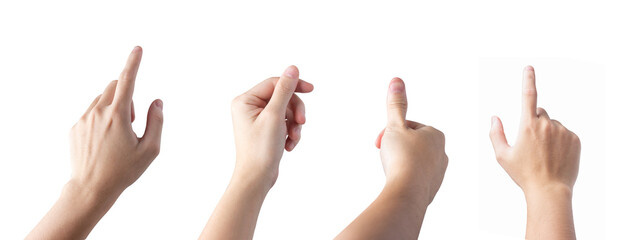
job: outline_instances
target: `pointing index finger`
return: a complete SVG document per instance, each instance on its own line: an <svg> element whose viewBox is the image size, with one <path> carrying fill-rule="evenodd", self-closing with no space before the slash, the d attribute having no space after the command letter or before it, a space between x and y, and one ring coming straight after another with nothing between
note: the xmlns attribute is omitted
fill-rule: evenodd
<svg viewBox="0 0 619 240"><path fill-rule="evenodd" d="M132 96L134 91L135 82L142 56L142 49L140 46L136 46L133 50L129 56L125 67L119 77L119 79L114 100L116 102L119 104L124 104L128 106L130 105L132 100Z"/></svg>
<svg viewBox="0 0 619 240"><path fill-rule="evenodd" d="M522 118L533 118L537 116L536 112L537 110L537 93L535 81L535 74L534 70L532 66L526 66L523 73L522 92Z"/></svg>

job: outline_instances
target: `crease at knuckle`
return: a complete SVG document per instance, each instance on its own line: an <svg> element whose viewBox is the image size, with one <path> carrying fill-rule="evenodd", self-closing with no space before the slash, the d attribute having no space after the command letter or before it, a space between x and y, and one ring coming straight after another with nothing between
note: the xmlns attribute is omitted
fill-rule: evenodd
<svg viewBox="0 0 619 240"><path fill-rule="evenodd" d="M537 90L534 88L524 88L522 91L522 95L527 96L537 96Z"/></svg>
<svg viewBox="0 0 619 240"><path fill-rule="evenodd" d="M280 93L281 94L283 95L288 94L295 91L296 85L295 87L291 86L288 84L282 84L284 83L278 85L281 85L278 87L277 88Z"/></svg>

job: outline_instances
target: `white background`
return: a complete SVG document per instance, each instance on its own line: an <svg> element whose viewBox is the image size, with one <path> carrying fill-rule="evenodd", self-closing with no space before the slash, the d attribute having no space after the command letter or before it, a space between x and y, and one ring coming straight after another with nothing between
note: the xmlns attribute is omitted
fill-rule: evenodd
<svg viewBox="0 0 619 240"><path fill-rule="evenodd" d="M443 1L422 2L314 1L174 1L169 3L109 1L99 3L43 1L1 1L0 6L0 234L0 239L22 239L54 203L70 174L67 133L96 95L118 76L132 47L140 44L145 50L134 97L136 112L135 131L141 136L149 103L156 98L163 99L165 119L161 154L135 184L127 189L90 235L91 239L196 239L228 183L235 159L229 108L231 99L267 77L277 76L290 64L298 65L302 78L315 84L315 92L302 96L307 106L307 120L299 147L282 158L279 179L264 202L254 239L332 239L380 193L384 177L374 139L385 123L385 99L388 81L397 75L406 81L409 100L408 118L431 125L445 132L450 163L441 189L426 213L420 239L521 239L524 235L526 208L521 191L496 163L488 137L491 114L502 117L509 142L515 141L520 109L521 69L528 64L535 66L538 76L539 105L580 136L583 144L579 177L574 190L574 211L577 235L581 239L617 239L619 182L616 152L619 115L619 61L618 8L612 4L593 1L559 1L555 2Z"/></svg>

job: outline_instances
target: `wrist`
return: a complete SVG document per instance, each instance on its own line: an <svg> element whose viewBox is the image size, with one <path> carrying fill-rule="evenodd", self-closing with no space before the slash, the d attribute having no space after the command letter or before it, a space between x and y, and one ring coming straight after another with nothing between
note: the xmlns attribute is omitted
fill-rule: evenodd
<svg viewBox="0 0 619 240"><path fill-rule="evenodd" d="M534 187L523 188L527 204L535 204L539 202L567 201L571 202L572 196L572 188L566 185L562 184L549 184L542 186L532 186Z"/></svg>
<svg viewBox="0 0 619 240"><path fill-rule="evenodd" d="M121 191L104 191L99 188L93 187L73 179L66 183L62 191L62 196L69 199L73 202L78 202L86 207L92 208L97 207L111 207L116 200L120 195Z"/></svg>
<svg viewBox="0 0 619 240"><path fill-rule="evenodd" d="M392 179L389 179L386 183L382 194L387 194L393 198L405 201L411 204L414 204L416 208L422 209L426 210L431 201L428 190L422 186L409 183L408 181L400 181Z"/></svg>
<svg viewBox="0 0 619 240"><path fill-rule="evenodd" d="M573 221L572 204L572 189L568 186L564 184L554 184L552 185L538 186L534 188L528 188L525 192L525 196L527 204L527 214L526 239L575 239L575 234Z"/></svg>
<svg viewBox="0 0 619 240"><path fill-rule="evenodd" d="M255 170L245 170L236 168L234 172L230 182L230 186L239 187L258 194L265 195L265 196L275 183L275 178L264 172Z"/></svg>

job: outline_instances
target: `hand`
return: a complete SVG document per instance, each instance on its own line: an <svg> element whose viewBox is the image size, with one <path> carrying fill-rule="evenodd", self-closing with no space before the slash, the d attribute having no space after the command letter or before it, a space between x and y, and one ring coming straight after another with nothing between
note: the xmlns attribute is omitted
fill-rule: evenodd
<svg viewBox="0 0 619 240"><path fill-rule="evenodd" d="M490 132L490 136L496 155L497 160L509 175L525 192L552 187L566 188L572 190L578 174L580 151L581 146L578 136L563 126L559 121L551 119L544 109L536 107L537 101L537 93L535 83L535 74L533 68L529 66L524 70L523 85L522 113L518 138L514 146L508 145L501 120L497 117L492 117L492 126Z"/></svg>
<svg viewBox="0 0 619 240"><path fill-rule="evenodd" d="M444 149L445 141L443 133L436 129L416 122L406 120L407 102L404 82L398 78L394 78L390 83L387 100L387 113L388 123L376 140L376 146L380 149L381 159L387 180L383 190L373 203L336 237L336 239L417 239L428 206L432 201L442 182L448 161Z"/></svg>
<svg viewBox="0 0 619 240"><path fill-rule="evenodd" d="M162 110L163 104L161 100L153 101L148 112L147 126L143 138L138 138L131 128L134 117L132 98L136 78L143 50L137 46L132 52L118 81L112 81L101 95L96 98L81 118L71 130L71 145L72 181L77 184L87 189L106 194L117 195L137 180L159 153L163 116Z"/></svg>
<svg viewBox="0 0 619 240"><path fill-rule="evenodd" d="M387 184L401 182L416 194L424 196L424 204L430 204L441 185L448 162L448 158L444 150L445 144L445 138L443 133L435 128L405 119L407 110L407 101L404 83L400 78L394 78L390 84L387 102L388 116L388 123L376 140L376 145L380 152L382 163L387 179Z"/></svg>
<svg viewBox="0 0 619 240"><path fill-rule="evenodd" d="M267 79L245 93L235 98L232 103L232 111L237 159L235 173L255 180L258 178L266 181L266 185L269 189L277 179L279 163L284 149L291 152L300 141L302 125L306 122L304 102L294 92L307 93L313 91L313 85L299 79L298 69L294 66L289 66L281 77L275 77Z"/></svg>
<svg viewBox="0 0 619 240"><path fill-rule="evenodd" d="M143 138L138 138L132 129L131 123L134 119L134 114L132 98L136 77L142 54L142 48L136 47L132 52L118 81L112 81L101 95L96 98L78 122L70 131L72 174L71 180L66 184L59 199L52 208L27 237L27 239L85 239L96 224L105 214L109 210L120 194L140 176L159 153L163 117L161 100L156 100L151 104L148 114L147 126Z"/></svg>
<svg viewBox="0 0 619 240"><path fill-rule="evenodd" d="M497 117L492 117L492 126L490 132L490 137L499 163L509 175L524 192L527 203L527 222L526 239L575 239L571 200L573 187L577 177L579 164L580 150L580 142L578 137L556 120L551 120L545 110L537 107L537 94L534 69L530 65L524 69L522 93L522 108L520 128L517 140L514 146L508 145L501 120Z"/></svg>
<svg viewBox="0 0 619 240"><path fill-rule="evenodd" d="M280 78L269 78L243 94L235 98L232 103L232 112L236 149L236 164L234 174L227 188L201 234L200 239L252 239L261 206L268 192L277 179L279 163L284 149L292 151L300 140L301 127L305 122L305 105L294 92L307 93L313 91L313 85L299 79L298 69L294 66L289 66Z"/></svg>

